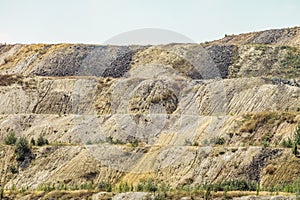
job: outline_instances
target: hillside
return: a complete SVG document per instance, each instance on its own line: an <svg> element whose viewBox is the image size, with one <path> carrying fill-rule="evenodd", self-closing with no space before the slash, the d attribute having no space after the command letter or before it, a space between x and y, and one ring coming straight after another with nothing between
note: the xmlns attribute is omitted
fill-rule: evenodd
<svg viewBox="0 0 300 200"><path fill-rule="evenodd" d="M165 184L172 188L191 187L207 184L219 184L225 181L241 180L258 185L263 189L278 188L294 184L300 174L300 162L299 155L294 155L291 149L282 145L289 138L293 138L296 128L300 122L300 28L273 30L229 36L219 40L200 44L175 44L151 46L112 46L77 44L30 44L0 45L0 173L1 186L7 190L48 191L44 193L27 193L24 198L47 198L49 187L57 188L94 189L101 184L110 184L115 188L125 185L135 186L150 180L159 185ZM43 146L32 145L32 154L27 156L24 161L16 161L14 146L4 144L5 137L14 132L18 137L24 136L29 140L43 136L50 144ZM82 199L100 191L80 193ZM20 198L19 194L9 193L10 198Z"/></svg>

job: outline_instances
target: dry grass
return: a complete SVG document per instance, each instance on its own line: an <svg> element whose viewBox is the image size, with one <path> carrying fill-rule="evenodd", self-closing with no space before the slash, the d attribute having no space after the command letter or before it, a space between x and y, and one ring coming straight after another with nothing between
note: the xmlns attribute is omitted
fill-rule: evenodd
<svg viewBox="0 0 300 200"><path fill-rule="evenodd" d="M277 126L284 122L293 123L297 122L295 121L296 113L284 112L281 113L277 112L272 112L264 111L266 112L262 112L253 114L248 114L244 115L244 122L240 128L240 132L247 132L252 133L258 130L261 126L271 125L272 127Z"/></svg>

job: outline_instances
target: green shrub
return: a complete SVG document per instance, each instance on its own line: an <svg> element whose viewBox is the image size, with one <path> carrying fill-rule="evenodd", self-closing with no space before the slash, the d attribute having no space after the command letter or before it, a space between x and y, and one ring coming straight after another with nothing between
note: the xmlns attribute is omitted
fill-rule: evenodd
<svg viewBox="0 0 300 200"><path fill-rule="evenodd" d="M207 139L205 139L202 141L202 145L208 145L209 143Z"/></svg>
<svg viewBox="0 0 300 200"><path fill-rule="evenodd" d="M36 145L36 143L34 139L35 138L31 138L31 142L30 140L31 145Z"/></svg>
<svg viewBox="0 0 300 200"><path fill-rule="evenodd" d="M134 139L130 141L131 148L132 147L138 147L139 143L139 140L138 139Z"/></svg>
<svg viewBox="0 0 300 200"><path fill-rule="evenodd" d="M3 187L0 187L0 200L4 198L4 191Z"/></svg>
<svg viewBox="0 0 300 200"><path fill-rule="evenodd" d="M261 184L257 183L256 188L256 195L259 196L260 189L260 185Z"/></svg>
<svg viewBox="0 0 300 200"><path fill-rule="evenodd" d="M40 134L37 140L37 144L38 146L42 146L48 144L49 144L48 140L44 138L42 134Z"/></svg>
<svg viewBox="0 0 300 200"><path fill-rule="evenodd" d="M189 139L185 139L185 145L190 146L192 145L192 143Z"/></svg>
<svg viewBox="0 0 300 200"><path fill-rule="evenodd" d="M269 146L269 141L267 140L263 140L262 143L264 148L270 147Z"/></svg>
<svg viewBox="0 0 300 200"><path fill-rule="evenodd" d="M259 44L255 45L255 50L262 51L266 51L269 47L270 49L270 47L266 45L262 45Z"/></svg>
<svg viewBox="0 0 300 200"><path fill-rule="evenodd" d="M91 140L89 139L86 143L86 145L92 145L93 144Z"/></svg>
<svg viewBox="0 0 300 200"><path fill-rule="evenodd" d="M43 191L48 192L52 191L56 189L54 185L52 184L53 185L47 184L42 184L38 186L37 189L39 191Z"/></svg>
<svg viewBox="0 0 300 200"><path fill-rule="evenodd" d="M210 200L211 198L211 186L209 185L210 186L206 187L205 195L204 196L205 200Z"/></svg>
<svg viewBox="0 0 300 200"><path fill-rule="evenodd" d="M281 142L281 146L287 148L291 148L292 146L292 142L291 138L287 138L289 139L285 139Z"/></svg>
<svg viewBox="0 0 300 200"><path fill-rule="evenodd" d="M136 186L136 191L139 191L137 192L142 191L143 191L144 187L145 186L141 183L138 183Z"/></svg>
<svg viewBox="0 0 300 200"><path fill-rule="evenodd" d="M111 144L115 143L114 142L113 138L114 137L110 136L106 138L106 141Z"/></svg>
<svg viewBox="0 0 300 200"><path fill-rule="evenodd" d="M295 156L296 155L298 154L298 150L296 141L295 141L292 146L292 152Z"/></svg>
<svg viewBox="0 0 300 200"><path fill-rule="evenodd" d="M7 145L14 145L16 143L17 139L17 138L14 132L10 132L4 139L4 143Z"/></svg>
<svg viewBox="0 0 300 200"><path fill-rule="evenodd" d="M68 189L71 190L79 190L79 187L77 185L73 185L73 184L69 186Z"/></svg>
<svg viewBox="0 0 300 200"><path fill-rule="evenodd" d="M156 200L165 200L166 198L164 197L166 197L164 193L162 194L154 194L154 197L151 199ZM148 198L147 197L147 199L148 199Z"/></svg>
<svg viewBox="0 0 300 200"><path fill-rule="evenodd" d="M157 186L153 181L152 179L148 179L145 184L145 189L144 187L145 191L149 192L153 192L157 191L158 187Z"/></svg>
<svg viewBox="0 0 300 200"><path fill-rule="evenodd" d="M90 183L82 183L84 184L80 185L80 189L83 190L90 190L94 189L94 186Z"/></svg>
<svg viewBox="0 0 300 200"><path fill-rule="evenodd" d="M14 166L10 166L9 169L11 173L15 174L19 172L17 168Z"/></svg>
<svg viewBox="0 0 300 200"><path fill-rule="evenodd" d="M278 186L277 185L277 190L282 191L289 193L297 193L299 192L300 184L300 178L296 179L293 183L285 183Z"/></svg>
<svg viewBox="0 0 300 200"><path fill-rule="evenodd" d="M163 192L164 193L165 193L170 190L170 185L166 184L167 183L162 182L159 187L159 191Z"/></svg>
<svg viewBox="0 0 300 200"><path fill-rule="evenodd" d="M138 191L153 192L154 192L158 191L159 187L158 186L152 179L148 179L148 180L137 184L135 188L137 192ZM159 188L163 190L167 189L167 185L164 184L162 188Z"/></svg>
<svg viewBox="0 0 300 200"><path fill-rule="evenodd" d="M63 183L59 183L55 188L57 190L67 190L67 186Z"/></svg>
<svg viewBox="0 0 300 200"><path fill-rule="evenodd" d="M225 144L226 141L225 140L223 137L216 137L218 138L213 138L211 141L211 143L219 145L221 145Z"/></svg>
<svg viewBox="0 0 300 200"><path fill-rule="evenodd" d="M15 145L15 151L16 159L19 161L23 161L27 155L31 154L31 151L30 146L27 139L24 137L20 137L17 141Z"/></svg>
<svg viewBox="0 0 300 200"><path fill-rule="evenodd" d="M191 140L187 139L185 139L185 145L190 146L199 146L199 143L197 141L193 141L193 143Z"/></svg>
<svg viewBox="0 0 300 200"><path fill-rule="evenodd" d="M214 191L236 191L234 190L241 191L256 191L257 187L255 183L250 181L244 180L234 180L230 181L225 181L220 183L216 183L208 185L207 184L205 188L209 187Z"/></svg>
<svg viewBox="0 0 300 200"><path fill-rule="evenodd" d="M288 67L299 68L300 66L300 54L299 49L298 51L295 47L295 49L289 49L287 54L285 58L281 63L283 67Z"/></svg>
<svg viewBox="0 0 300 200"><path fill-rule="evenodd" d="M115 139L111 136L110 136L106 138L106 141L111 144L125 144L122 140L118 139L114 140Z"/></svg>
<svg viewBox="0 0 300 200"><path fill-rule="evenodd" d="M281 145L284 147L291 148L292 148L292 153L297 156L298 152L298 146L300 143L300 122L297 127L293 136L293 141L289 137L286 141L285 139L283 140Z"/></svg>
<svg viewBox="0 0 300 200"><path fill-rule="evenodd" d="M199 143L196 141L194 141L192 145L193 146L199 146Z"/></svg>
<svg viewBox="0 0 300 200"><path fill-rule="evenodd" d="M122 181L118 186L118 191L119 193L128 192L133 190L133 187L129 186L127 182L123 183Z"/></svg>
<svg viewBox="0 0 300 200"><path fill-rule="evenodd" d="M294 47L289 46L285 45L277 47L278 48L281 50L285 50L285 49L289 50L293 50Z"/></svg>
<svg viewBox="0 0 300 200"><path fill-rule="evenodd" d="M111 192L112 190L112 185L109 183L102 181L98 184L97 188L101 191Z"/></svg>

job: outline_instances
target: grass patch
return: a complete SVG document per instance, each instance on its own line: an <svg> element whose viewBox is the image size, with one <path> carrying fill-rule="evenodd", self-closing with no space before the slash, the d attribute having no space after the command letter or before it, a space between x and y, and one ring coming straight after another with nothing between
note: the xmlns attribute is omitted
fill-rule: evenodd
<svg viewBox="0 0 300 200"><path fill-rule="evenodd" d="M157 199L178 199L185 197L209 199L220 198L225 199L250 195L289 195L287 196L294 194L299 191L299 180L289 184L284 184L262 188L255 182L247 180L229 180L217 183L205 184L200 185L198 184L187 184L178 186L174 188L167 184L162 182L157 182L152 179L148 179L133 185L125 182L121 182L113 186L109 183L105 182L101 182L97 184L91 184L87 183L80 185L64 185L63 183L54 185L55 184L44 184L39 186L37 190L27 190L26 192L19 190L6 191L3 197L14 197L31 194L30 198L38 197L45 199L90 199L95 194L105 190L104 199L111 198L115 193L134 192L149 192L149 195ZM270 174L274 171L273 166L270 166L268 173Z"/></svg>
<svg viewBox="0 0 300 200"><path fill-rule="evenodd" d="M284 59L283 61L282 59L281 65L284 67L291 67L297 69L299 69L300 67L300 51L299 49L295 47L291 47L284 46L280 48L283 48L287 50L287 54L285 58Z"/></svg>
<svg viewBox="0 0 300 200"><path fill-rule="evenodd" d="M239 128L238 132L243 133L248 133L244 138L244 142L250 144L254 144L259 145L265 147L274 146L291 147L293 140L287 138L283 140L281 137L274 137L275 133L277 129L282 123L295 124L297 123L296 117L298 113L290 112L265 112L245 114L243 117L244 118L239 124Z"/></svg>
<svg viewBox="0 0 300 200"><path fill-rule="evenodd" d="M247 132L252 133L258 130L261 126L271 125L272 127L277 126L284 122L290 123L294 123L296 122L295 120L296 114L294 113L285 112L281 113L275 112L261 112L259 113L251 114L247 114L243 116L244 118L242 125L240 129L240 132Z"/></svg>

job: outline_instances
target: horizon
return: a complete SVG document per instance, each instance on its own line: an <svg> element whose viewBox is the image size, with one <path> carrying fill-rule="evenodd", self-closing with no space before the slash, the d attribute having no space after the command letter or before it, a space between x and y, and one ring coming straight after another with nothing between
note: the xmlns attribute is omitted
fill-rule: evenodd
<svg viewBox="0 0 300 200"><path fill-rule="evenodd" d="M178 43L188 43L185 41L191 41L194 43L202 43L207 41L211 41L223 38L225 34L230 35L232 34L237 35L252 32L256 32L273 29L279 29L299 26L300 13L296 11L300 10L300 3L296 0L288 0L283 2L278 0L268 0L260 1L256 0L244 2L233 0L224 1L220 0L213 0L209 2L203 1L190 0L186 2L165 0L167 1L112 0L108 2L103 0L89 0L85 1L77 0L67 0L61 1L55 0L42 2L37 0L20 1L16 0L0 0L0 17L2 26L0 28L0 43L15 44L58 44L62 43L81 44L103 44L108 45L107 41L111 41L112 46L117 39L113 41L112 38L122 38L122 42L127 45L140 45L149 42L149 45L161 44ZM136 37L128 36L128 33L136 33L146 29L153 29L163 32L174 32L169 39L165 34L163 38L157 34L151 38L151 34L141 34Z"/></svg>
<svg viewBox="0 0 300 200"><path fill-rule="evenodd" d="M138 45L139 46L159 45L178 44L201 44L207 42L211 42L216 41L222 39L227 36L221 36L223 37L213 39L213 40L197 42L188 42L190 41L184 42L174 42L164 43L146 44L114 44L107 43L107 41L102 42L104 43L89 43L71 42L67 42L47 43L43 42L35 43L15 43L1 42L0 40L0 44L13 45L22 44L20 45L25 45L44 44L54 45L59 44L76 44L81 45L79 44L87 45L114 46L134 46ZM292 27L286 27L270 29L260 30L259 31L245 32L236 34L234 33L228 35L232 35L236 36L245 34L250 33L261 32L269 30L276 30L292 28L300 28L300 26L296 26ZM124 33L122 33L118 35L122 35ZM137 30L132 30L135 31ZM126 31L125 33L127 33ZM122 42L124 42L123 40Z"/></svg>

